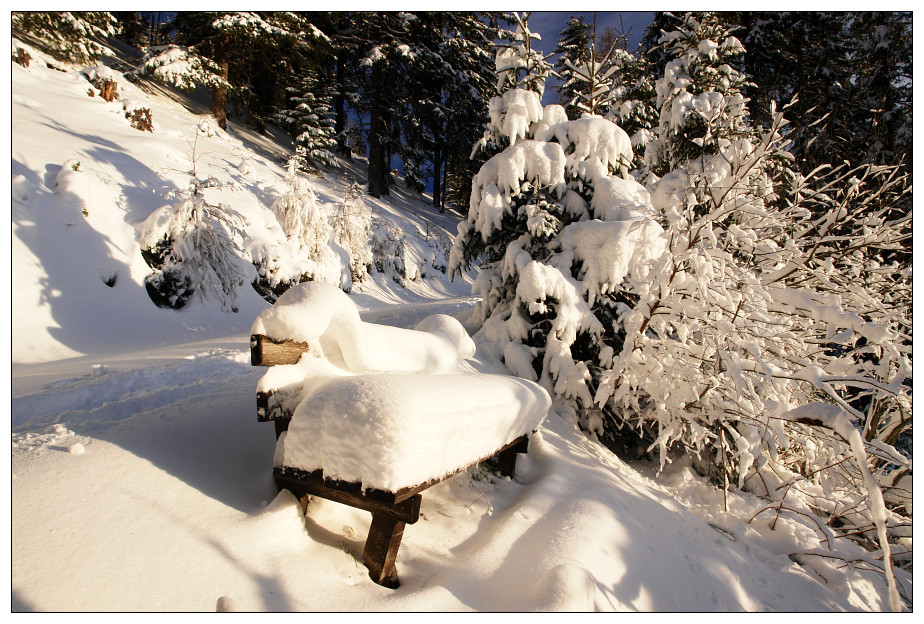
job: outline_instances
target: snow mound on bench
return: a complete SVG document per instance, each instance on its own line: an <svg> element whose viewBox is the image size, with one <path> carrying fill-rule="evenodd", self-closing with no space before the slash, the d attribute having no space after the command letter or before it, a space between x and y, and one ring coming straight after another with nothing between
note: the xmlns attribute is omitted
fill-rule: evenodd
<svg viewBox="0 0 924 624"><path fill-rule="evenodd" d="M548 393L537 384L510 376L477 373L426 375L403 373L376 373L330 379L307 393L295 410L288 431L278 440L274 461L276 465L311 471L322 469L327 478L362 484L364 488L391 491L443 478L492 455L501 447L522 435L530 435L545 418L551 403Z"/></svg>
<svg viewBox="0 0 924 624"><path fill-rule="evenodd" d="M357 373L373 371L413 372L426 372L464 370L459 361L473 357L475 350L474 342L457 320L447 315L435 315L422 320L418 331L363 322L352 300L336 286L321 282L307 282L295 286L284 293L271 308L263 311L252 325L251 334L261 334L276 340L292 340L319 345L325 357L342 363L347 370Z"/></svg>

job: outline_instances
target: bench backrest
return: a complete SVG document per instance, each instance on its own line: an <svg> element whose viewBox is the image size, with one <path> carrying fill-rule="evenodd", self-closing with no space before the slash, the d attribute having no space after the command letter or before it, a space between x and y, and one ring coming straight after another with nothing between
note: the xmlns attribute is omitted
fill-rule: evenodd
<svg viewBox="0 0 924 624"><path fill-rule="evenodd" d="M309 351L311 346L307 343L291 340L277 341L264 335L256 334L251 336L251 365L256 366L271 366L283 364L296 364L303 354Z"/></svg>

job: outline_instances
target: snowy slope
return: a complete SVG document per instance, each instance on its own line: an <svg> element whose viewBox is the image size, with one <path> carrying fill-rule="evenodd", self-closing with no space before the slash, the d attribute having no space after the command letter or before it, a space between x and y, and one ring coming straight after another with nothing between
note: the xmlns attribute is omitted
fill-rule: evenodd
<svg viewBox="0 0 924 624"><path fill-rule="evenodd" d="M133 84L115 74L120 97L111 103L88 95L92 84L78 71L61 72L43 66L35 59L27 69L12 62L12 184L13 326L13 363L36 363L85 354L97 355L244 333L258 312L269 305L246 284L236 314L222 312L216 302L195 302L179 311L157 309L145 294L143 279L152 272L141 257L137 236L141 224L154 210L177 201L172 195L188 186L193 167L200 178L213 177L225 186L211 194L210 201L225 203L249 220L248 233L258 239L262 223L268 236L282 233L269 207L280 192L287 144L272 146L268 139L239 126L229 134L210 122L206 108L192 99L163 97L164 89L146 82ZM399 186L390 204L367 198L375 214L393 221L421 248L456 229L452 216L434 214ZM378 275L377 284L368 283L358 288L361 307L374 307L379 300L398 301L410 296L414 301L470 294L466 282L424 278L395 294L395 285ZM335 204L342 198L344 181L362 176L351 163L340 177L314 180L320 201ZM154 133L132 129L123 109L140 106L152 109Z"/></svg>
<svg viewBox="0 0 924 624"><path fill-rule="evenodd" d="M887 607L884 579L876 573L836 568L819 557L803 568L787 554L825 548L807 521L783 517L773 532L766 513L747 523L762 502L732 494L731 513L723 512L722 494L685 466L671 465L656 481L647 464L627 465L577 430L572 421L552 411L510 481L475 468L425 492L420 522L408 527L397 559L402 586L393 592L370 582L360 559L370 514L322 500L313 500L305 516L290 493L277 493L271 478L273 426L256 422L254 392L263 370L250 367L247 334L254 317L269 304L247 290L237 315L197 302L178 312L156 309L143 291L144 265L136 238L137 225L167 201L165 191L184 182L189 142L208 117L175 99L120 81L123 95L153 109L155 133L131 129L118 106L87 96L88 82L75 71L61 72L34 64L27 68L12 64L12 342L11 561L13 610L70 611L443 611L625 610L690 611L742 610L813 611L881 610ZM231 134L213 130L199 136L200 166L238 187L228 201L251 220L270 216L266 208L284 171L270 153L287 149L241 130ZM403 288L383 276L350 293L368 321L410 328L433 312L464 318L473 304L469 282L426 277ZM408 234L454 231L453 217L437 214L399 187L390 202L376 202L377 213L396 220ZM346 176L364 177L360 167L316 181L322 201L337 201ZM485 373L504 370L481 340L475 365ZM910 597L911 578L900 577Z"/></svg>

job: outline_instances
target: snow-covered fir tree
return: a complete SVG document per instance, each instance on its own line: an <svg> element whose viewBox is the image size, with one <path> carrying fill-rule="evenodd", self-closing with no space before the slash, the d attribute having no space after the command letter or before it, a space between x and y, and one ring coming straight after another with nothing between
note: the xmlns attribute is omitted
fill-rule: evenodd
<svg viewBox="0 0 924 624"><path fill-rule="evenodd" d="M272 82L269 88L274 89L276 82L285 82L294 78L292 69L299 64L293 60L325 36L303 15L292 12L213 12L190 11L176 13L169 29L175 32L175 43L165 46L153 46L142 60L141 71L181 88L192 88L198 84L206 85L212 91L210 110L222 129L227 127L227 106L231 95L251 92L258 77L262 76ZM251 73L255 64L261 71Z"/></svg>
<svg viewBox="0 0 924 624"><path fill-rule="evenodd" d="M288 88L290 107L278 114L295 136L294 140L297 163L305 171L315 171L319 165L330 166L335 163L334 152L336 146L335 133L335 122L331 109L332 95L325 79L318 70L314 69L309 71L301 80L299 86Z"/></svg>
<svg viewBox="0 0 924 624"><path fill-rule="evenodd" d="M84 65L92 64L101 57L114 55L113 51L99 41L115 36L119 31L119 24L110 12L98 11L48 12L31 11L11 13L11 25L13 33L23 36L42 48L58 60Z"/></svg>
<svg viewBox="0 0 924 624"><path fill-rule="evenodd" d="M177 309L182 308L193 298L218 300L225 312L238 312L237 299L241 286L253 280L253 267L243 258L242 247L243 229L246 223L242 216L227 205L210 203L206 197L208 190L218 184L212 178L200 179L193 173L188 187L180 195L180 202L157 209L143 223L139 239L144 259L155 272L145 279L146 291L157 306Z"/></svg>
<svg viewBox="0 0 924 624"><path fill-rule="evenodd" d="M585 22L583 14L570 17L563 30L559 34L558 42L553 52L557 56L554 65L554 70L562 78L562 84L558 89L559 103L565 107L565 111L569 118L576 118L581 115L579 109L572 103L576 96L576 88L574 82L570 80L573 72L571 66L581 66L587 61L593 47L593 32L592 25Z"/></svg>
<svg viewBox="0 0 924 624"><path fill-rule="evenodd" d="M349 184L345 185L341 202L333 214L332 223L334 230L334 239L339 246L346 251L350 273L354 282L360 282L364 280L373 261L370 237L373 220L372 210L365 201L361 186L354 181Z"/></svg>
<svg viewBox="0 0 924 624"><path fill-rule="evenodd" d="M662 175L678 165L697 157L714 154L727 142L750 133L746 120L746 98L744 92L749 85L746 76L735 67L744 53L744 47L715 14L707 13L697 16L687 13L678 28L662 35L659 45L668 57L663 76L656 85L659 120L657 138L647 144L646 161L655 174Z"/></svg>
<svg viewBox="0 0 924 624"><path fill-rule="evenodd" d="M618 68L615 61L620 51L621 39L614 35L597 37L596 18L595 13L593 25L589 29L584 51L577 52L572 44L565 48L567 54L561 57L555 66L562 65L562 70L557 72L564 82L558 92L567 93L570 97L566 105L566 111L571 119L585 114L594 115L607 115L613 103L614 93L614 75Z"/></svg>
<svg viewBox="0 0 924 624"><path fill-rule="evenodd" d="M513 13L512 17L516 25L515 31L509 34L508 42L502 44L495 58L496 71L498 76L497 90L503 92L508 85L538 93L541 99L544 92L546 79L555 73L546 57L538 50L533 47L533 42L541 40L541 35L531 31L528 26L529 13L522 14Z"/></svg>
<svg viewBox="0 0 924 624"><path fill-rule="evenodd" d="M643 53L634 54L622 49L615 49L612 61L616 69L612 77L613 83L609 112L605 115L629 134L632 143L634 155L632 170L642 170L645 165L645 151L648 144L654 137L659 121L659 115L656 100L654 66Z"/></svg>
<svg viewBox="0 0 924 624"><path fill-rule="evenodd" d="M564 409L593 410L592 369L608 364L621 343L612 328L626 301L619 287L628 274L642 269L644 262L661 249L660 227L647 216L647 191L627 175L626 164L633 158L629 138L617 125L597 115L569 121L561 105L541 106L539 92L515 87L540 83L541 76L519 76L505 79L511 88L491 101L490 118L482 143L504 148L485 163L473 181L468 220L460 224L450 259L450 271L456 272L482 257L473 292L483 297L474 314L512 372L543 383L564 405ZM526 60L513 60L507 50L496 66L503 79L505 67L526 66ZM585 414L580 417L586 427L594 426Z"/></svg>

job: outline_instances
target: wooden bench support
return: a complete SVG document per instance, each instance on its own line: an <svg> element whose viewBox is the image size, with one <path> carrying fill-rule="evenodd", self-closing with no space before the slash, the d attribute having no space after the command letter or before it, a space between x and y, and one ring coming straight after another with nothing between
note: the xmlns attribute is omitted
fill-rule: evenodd
<svg viewBox="0 0 924 624"><path fill-rule="evenodd" d="M375 583L395 590L400 585L396 569L396 560L406 523L382 514L373 513L372 521L362 555L363 560L369 571L369 576Z"/></svg>
<svg viewBox="0 0 924 624"><path fill-rule="evenodd" d="M416 486L404 488L395 493L378 490L363 491L360 484L342 482L325 479L321 470L309 472L291 468L278 468L274 469L274 478L279 487L290 491L301 501L309 495L337 502L373 513L372 521L362 555L370 577L377 584L394 589L400 586L395 563L406 524L414 524L419 518L422 497L421 492L452 475ZM501 448L495 455L498 467L504 476L513 477L518 453L525 453L528 447L528 437L522 436ZM277 422L277 437L280 429Z"/></svg>
<svg viewBox="0 0 924 624"><path fill-rule="evenodd" d="M527 453L528 447L528 437L522 436L501 450L497 455L498 468L502 475L513 479L515 475L515 470L518 453Z"/></svg>

